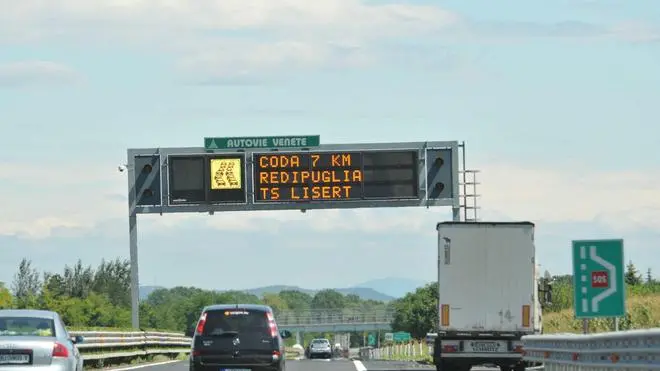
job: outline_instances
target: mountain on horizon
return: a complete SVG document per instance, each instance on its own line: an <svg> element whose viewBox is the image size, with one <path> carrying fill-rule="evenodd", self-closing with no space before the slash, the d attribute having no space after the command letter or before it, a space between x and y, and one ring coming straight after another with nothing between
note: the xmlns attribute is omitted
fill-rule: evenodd
<svg viewBox="0 0 660 371"><path fill-rule="evenodd" d="M335 290L345 295L354 294L359 296L363 300L374 300L388 302L395 299L395 298L367 287L354 287L350 288L332 288ZM295 286L279 285L270 285L272 286L261 287L250 289L238 290L261 297L266 293L274 293L276 294L284 290L293 290L302 292L311 295L313 295L322 289L306 289ZM146 300L150 294L156 290L166 288L159 286L140 286L139 294L140 300ZM225 290L217 290L220 291L227 291Z"/></svg>
<svg viewBox="0 0 660 371"><path fill-rule="evenodd" d="M345 295L353 294L358 296L363 300L374 300L388 302L404 296L406 293L414 291L417 288L427 284L423 281L414 280L405 278L388 277L384 278L371 280L351 287L341 288L331 288ZM278 293L284 290L294 290L313 295L322 289L309 289L288 285L271 285L262 287L240 290L261 297L265 293ZM166 287L158 286L140 286L140 300L145 300L153 291Z"/></svg>
<svg viewBox="0 0 660 371"><path fill-rule="evenodd" d="M384 294L383 293L368 287L351 287L347 288L329 288L339 292L345 295L353 294L358 296L363 300L374 300L388 302L395 299L394 297ZM308 289L295 286L279 285L272 285L270 286L241 290L261 297L265 293L278 293L285 290L293 290L302 292L309 295L313 295L323 289Z"/></svg>
<svg viewBox="0 0 660 371"><path fill-rule="evenodd" d="M394 277L388 277L384 278L376 279L357 284L356 287L367 287L394 298L401 298L410 292L414 292L418 288L427 284L428 282L406 278Z"/></svg>

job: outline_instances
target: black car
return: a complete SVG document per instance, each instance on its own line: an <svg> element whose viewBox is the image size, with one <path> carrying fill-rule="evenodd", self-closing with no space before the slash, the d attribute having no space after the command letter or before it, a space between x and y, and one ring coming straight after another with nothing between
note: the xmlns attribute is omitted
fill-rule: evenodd
<svg viewBox="0 0 660 371"><path fill-rule="evenodd" d="M286 330L279 331L273 315L273 311L271 307L263 305L245 304L232 304L230 305L213 305L204 308L194 330L189 332L188 336L193 336L190 358L190 371L247 371L252 370L275 371L285 371L285 351L283 339L291 336L290 332Z"/></svg>

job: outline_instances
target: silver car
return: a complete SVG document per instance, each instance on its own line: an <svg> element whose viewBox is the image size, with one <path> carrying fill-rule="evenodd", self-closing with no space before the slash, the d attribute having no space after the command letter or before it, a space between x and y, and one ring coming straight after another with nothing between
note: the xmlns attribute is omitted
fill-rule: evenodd
<svg viewBox="0 0 660 371"><path fill-rule="evenodd" d="M47 371L83 371L83 360L75 344L83 341L82 337L71 338L68 333L61 318L56 312L39 310L0 310L0 371L27 371L31 369Z"/></svg>
<svg viewBox="0 0 660 371"><path fill-rule="evenodd" d="M319 338L321 339L313 339L310 344L308 358L311 359L319 357L322 358L332 358L332 348L329 339Z"/></svg>

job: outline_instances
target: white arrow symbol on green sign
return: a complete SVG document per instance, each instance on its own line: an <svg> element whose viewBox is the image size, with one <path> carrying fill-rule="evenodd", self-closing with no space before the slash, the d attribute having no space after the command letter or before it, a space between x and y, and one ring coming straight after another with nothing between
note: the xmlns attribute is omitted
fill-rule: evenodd
<svg viewBox="0 0 660 371"><path fill-rule="evenodd" d="M602 266L609 272L609 288L592 298L591 308L593 312L598 312L600 302L612 295L616 293L617 289L616 276L616 267L612 264L599 256L597 253L597 246L589 246L589 258ZM586 246L580 246L580 254L582 259L586 260ZM588 313L588 305L586 297L582 302L583 311ZM584 282L588 281L586 275L582 275L582 281ZM586 270L586 264L581 264L582 271ZM586 288L583 288L583 293L586 293Z"/></svg>

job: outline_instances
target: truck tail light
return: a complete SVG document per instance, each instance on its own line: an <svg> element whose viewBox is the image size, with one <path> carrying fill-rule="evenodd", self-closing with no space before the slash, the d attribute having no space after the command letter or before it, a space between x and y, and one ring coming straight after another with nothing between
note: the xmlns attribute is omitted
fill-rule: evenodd
<svg viewBox="0 0 660 371"><path fill-rule="evenodd" d="M525 327L530 327L530 305L523 305L522 308L522 326Z"/></svg>
<svg viewBox="0 0 660 371"><path fill-rule="evenodd" d="M441 326L449 326L449 315L450 309L448 304L443 304L441 307Z"/></svg>

